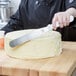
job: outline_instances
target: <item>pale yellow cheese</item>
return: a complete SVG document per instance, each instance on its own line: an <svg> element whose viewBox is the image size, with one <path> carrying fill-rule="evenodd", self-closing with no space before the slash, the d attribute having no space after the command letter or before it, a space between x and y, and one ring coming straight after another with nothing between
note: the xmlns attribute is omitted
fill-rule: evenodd
<svg viewBox="0 0 76 76"><path fill-rule="evenodd" d="M32 31L34 30L20 30L22 31L17 31L11 32L6 34L5 39L5 51L9 56L22 59L37 59L50 57L57 56L61 54L62 50L61 41L62 43L61 38L61 34L58 32L54 31L50 31L45 33L41 36L37 38L30 41L26 42L23 44L13 48L10 47L9 44L10 41L19 37L23 35Z"/></svg>

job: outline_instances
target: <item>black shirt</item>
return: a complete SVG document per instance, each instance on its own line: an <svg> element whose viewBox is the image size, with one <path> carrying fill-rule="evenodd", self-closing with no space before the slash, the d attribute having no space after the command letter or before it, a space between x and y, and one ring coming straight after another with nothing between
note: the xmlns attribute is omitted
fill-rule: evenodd
<svg viewBox="0 0 76 76"><path fill-rule="evenodd" d="M21 0L21 2L19 8L15 14L11 16L10 21L7 23L9 24L2 29L5 30L7 32L18 30L26 29L37 28L43 27L50 23L51 24L52 19L55 13L62 11L64 11L69 8L72 7L76 8L76 0Z"/></svg>

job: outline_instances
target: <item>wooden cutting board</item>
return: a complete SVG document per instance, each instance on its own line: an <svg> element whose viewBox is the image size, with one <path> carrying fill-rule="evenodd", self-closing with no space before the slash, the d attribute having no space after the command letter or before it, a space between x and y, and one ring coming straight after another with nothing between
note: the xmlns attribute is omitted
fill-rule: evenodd
<svg viewBox="0 0 76 76"><path fill-rule="evenodd" d="M72 74L72 73L76 67L76 42L63 42L63 51L61 55L56 57L43 59L37 60L23 60L12 58L7 55L4 50L0 50L0 75L16 76L71 76Z"/></svg>

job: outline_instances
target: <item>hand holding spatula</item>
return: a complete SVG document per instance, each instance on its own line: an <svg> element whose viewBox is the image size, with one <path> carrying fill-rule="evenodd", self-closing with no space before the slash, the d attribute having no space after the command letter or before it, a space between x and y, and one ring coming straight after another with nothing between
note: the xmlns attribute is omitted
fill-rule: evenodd
<svg viewBox="0 0 76 76"><path fill-rule="evenodd" d="M30 40L40 37L42 34L51 30L53 30L53 26L54 25L50 24L45 27L37 29L36 30L31 32L31 33L26 34L18 38L11 41L10 41L9 45L11 46L9 47L13 47L12 48L24 43ZM72 16L70 16L70 21L71 23L74 19L74 17ZM57 21L56 23L56 27L59 27L59 23Z"/></svg>

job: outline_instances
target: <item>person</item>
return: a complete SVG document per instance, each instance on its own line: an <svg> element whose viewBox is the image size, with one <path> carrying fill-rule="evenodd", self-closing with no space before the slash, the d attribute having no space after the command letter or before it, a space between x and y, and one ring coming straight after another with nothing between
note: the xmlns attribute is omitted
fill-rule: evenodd
<svg viewBox="0 0 76 76"><path fill-rule="evenodd" d="M20 30L28 29L32 29L39 28L47 26L47 25L52 23L53 25L53 29L60 32L62 35L62 40L66 41L73 40L71 41L76 41L76 27L75 22L76 24L76 18L74 20L71 24L70 21L70 17L71 15L75 17L76 17L76 5L76 0L21 0L21 2L18 9L16 13L10 17L10 20L7 25L3 28L1 29L7 32L6 33L13 31ZM59 22L60 28L56 28L56 24L57 20Z"/></svg>

